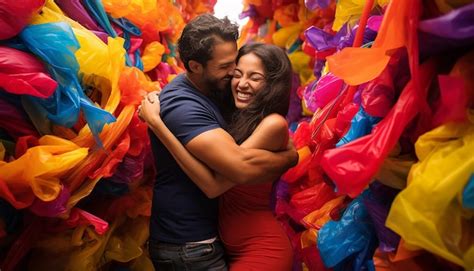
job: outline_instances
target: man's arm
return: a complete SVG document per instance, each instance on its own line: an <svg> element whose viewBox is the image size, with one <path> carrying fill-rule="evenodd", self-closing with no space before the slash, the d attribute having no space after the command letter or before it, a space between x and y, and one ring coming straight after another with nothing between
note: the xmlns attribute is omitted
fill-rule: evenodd
<svg viewBox="0 0 474 271"><path fill-rule="evenodd" d="M294 148L284 151L274 153L269 151L257 149L247 149L237 145L233 139L225 130L219 128L207 131L195 137L186 144L186 149L205 164L218 173L231 180L237 183L245 183L267 181L272 181L278 177L291 167L296 165L298 158L298 154Z"/></svg>

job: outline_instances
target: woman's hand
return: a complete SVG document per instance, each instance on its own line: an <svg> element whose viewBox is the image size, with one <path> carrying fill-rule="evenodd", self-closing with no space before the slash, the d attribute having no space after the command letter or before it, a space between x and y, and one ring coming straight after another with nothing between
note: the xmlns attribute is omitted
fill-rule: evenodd
<svg viewBox="0 0 474 271"><path fill-rule="evenodd" d="M159 93L158 91L155 91L148 93L146 97L142 100L141 104L137 109L140 119L150 125L152 125L156 124L161 121L160 114L160 103L158 95Z"/></svg>

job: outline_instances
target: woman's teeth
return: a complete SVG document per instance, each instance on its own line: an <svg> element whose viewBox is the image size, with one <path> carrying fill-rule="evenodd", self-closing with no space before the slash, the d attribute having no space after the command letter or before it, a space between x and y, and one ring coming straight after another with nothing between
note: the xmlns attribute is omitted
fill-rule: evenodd
<svg viewBox="0 0 474 271"><path fill-rule="evenodd" d="M252 96L253 95L249 93L237 92L237 97L240 99L245 100L249 100Z"/></svg>

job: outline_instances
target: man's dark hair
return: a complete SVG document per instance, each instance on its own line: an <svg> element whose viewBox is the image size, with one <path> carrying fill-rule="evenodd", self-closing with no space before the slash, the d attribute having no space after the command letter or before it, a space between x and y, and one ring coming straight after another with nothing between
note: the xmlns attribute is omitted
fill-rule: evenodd
<svg viewBox="0 0 474 271"><path fill-rule="evenodd" d="M248 138L253 132L261 121L267 116L273 113L277 113L285 117L288 112L290 96L290 92L292 87L292 67L289 59L284 50L274 45L258 43L251 43L243 46L239 51L236 61L238 62L241 57L248 54L253 54L261 60L264 67L265 77L265 86L255 96L252 102L245 108L236 111L230 125L229 132L234 138L239 145Z"/></svg>
<svg viewBox="0 0 474 271"><path fill-rule="evenodd" d="M230 22L228 18L219 19L210 14L202 14L190 21L184 28L180 38L178 41L178 50L180 58L184 65L186 70L190 71L188 63L191 60L197 61L205 67L208 60L212 59L213 48L216 42L216 39L220 39L224 41L237 41L239 34L237 25Z"/></svg>

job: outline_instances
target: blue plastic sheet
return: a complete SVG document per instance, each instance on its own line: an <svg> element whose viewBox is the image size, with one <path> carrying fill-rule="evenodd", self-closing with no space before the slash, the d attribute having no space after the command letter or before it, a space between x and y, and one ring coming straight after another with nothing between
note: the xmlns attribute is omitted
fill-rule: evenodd
<svg viewBox="0 0 474 271"><path fill-rule="evenodd" d="M340 140L336 145L336 147L339 147L358 138L370 133L374 125L378 123L382 119L380 118L371 116L366 113L362 106L361 106L358 112L354 117L351 122L351 126L349 130Z"/></svg>
<svg viewBox="0 0 474 271"><path fill-rule="evenodd" d="M462 194L462 206L465 208L474 209L474 173L470 178L467 185L465 187Z"/></svg>
<svg viewBox="0 0 474 271"><path fill-rule="evenodd" d="M112 26L107 15L101 2L102 1L96 0L83 0L82 2L83 4L89 12L89 15L93 17L98 24L113 38L117 37L117 33L116 32Z"/></svg>
<svg viewBox="0 0 474 271"><path fill-rule="evenodd" d="M339 221L330 221L323 226L319 232L317 243L323 261L326 267L332 267L336 270L375 270L372 260L378 242L373 224L366 207L363 202L366 198L370 196L370 191L366 190L349 205Z"/></svg>
<svg viewBox="0 0 474 271"><path fill-rule="evenodd" d="M47 99L31 98L36 105L40 107L39 111L46 112L49 119L55 123L67 127L71 127L77 122L79 115L81 109L88 124L97 142L101 145L98 135L102 130L104 125L116 121L115 117L110 113L95 106L84 93L80 84L78 76L79 66L74 54L79 47L79 43L75 37L72 30L68 24L61 22L36 25L31 25L24 29L20 35L27 47L47 64L49 72L58 83L58 87L53 95Z"/></svg>

